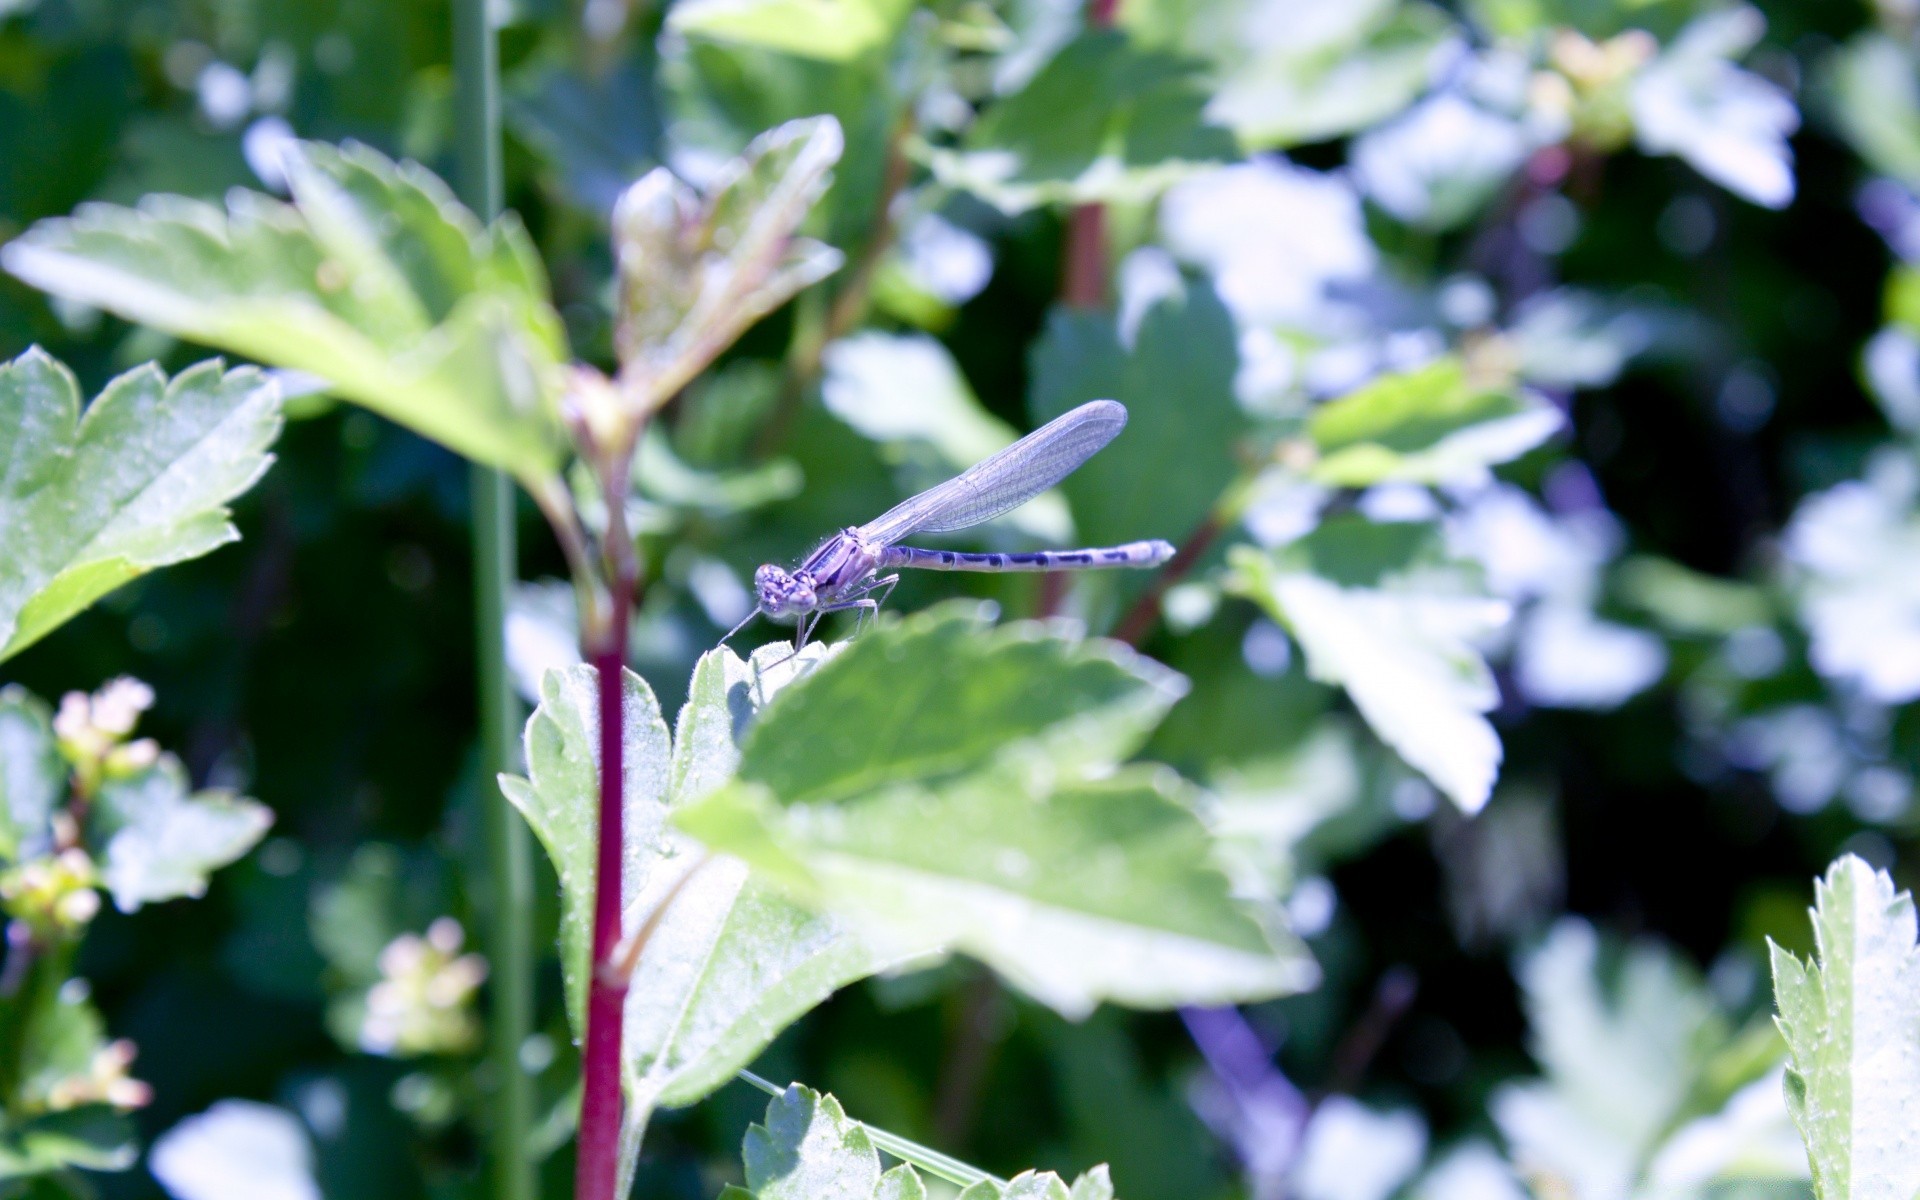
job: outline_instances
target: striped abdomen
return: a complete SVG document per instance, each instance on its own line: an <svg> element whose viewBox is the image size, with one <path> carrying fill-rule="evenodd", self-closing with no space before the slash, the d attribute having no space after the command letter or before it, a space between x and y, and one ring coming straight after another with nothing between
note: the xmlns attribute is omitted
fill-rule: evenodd
<svg viewBox="0 0 1920 1200"><path fill-rule="evenodd" d="M943 570L983 571L1049 571L1120 567L1152 567L1160 565L1173 556L1174 548L1163 540L1149 540L1102 548L1011 553L975 553L924 549L907 546L890 546L883 550L875 567L882 570L898 567Z"/></svg>

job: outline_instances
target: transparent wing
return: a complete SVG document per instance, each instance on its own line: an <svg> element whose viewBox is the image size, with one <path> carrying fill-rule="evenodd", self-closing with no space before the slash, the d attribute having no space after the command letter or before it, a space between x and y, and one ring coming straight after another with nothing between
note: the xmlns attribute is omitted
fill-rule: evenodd
<svg viewBox="0 0 1920 1200"><path fill-rule="evenodd" d="M1055 485L1111 441L1127 423L1125 406L1110 400L1097 400L1077 407L985 459L954 478L906 500L859 530L864 538L887 546L912 533L958 530L985 522L1022 505Z"/></svg>

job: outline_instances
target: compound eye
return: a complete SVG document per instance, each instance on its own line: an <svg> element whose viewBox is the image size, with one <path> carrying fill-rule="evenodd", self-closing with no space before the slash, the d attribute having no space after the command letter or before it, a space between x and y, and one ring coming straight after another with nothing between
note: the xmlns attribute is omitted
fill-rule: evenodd
<svg viewBox="0 0 1920 1200"><path fill-rule="evenodd" d="M754 580L756 587L762 590L769 588L785 577L785 572L778 567L771 564L764 564L756 570Z"/></svg>

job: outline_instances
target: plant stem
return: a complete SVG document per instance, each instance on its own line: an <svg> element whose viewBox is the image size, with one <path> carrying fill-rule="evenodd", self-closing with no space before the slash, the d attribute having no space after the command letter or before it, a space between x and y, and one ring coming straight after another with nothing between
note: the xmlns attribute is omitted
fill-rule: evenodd
<svg viewBox="0 0 1920 1200"><path fill-rule="evenodd" d="M531 1081L519 1062L520 1049L532 1032L534 1003L531 852L527 829L491 782L511 765L520 711L505 665L504 626L506 597L515 577L516 550L511 483L502 472L475 465L471 478L479 726L487 850L491 871L486 947L490 965L490 1012L488 1054L492 1088L488 1143L494 1200L532 1200L537 1194L534 1164L527 1149L534 1108ZM483 221L495 219L503 204L497 47L484 0L455 0L452 11L456 85L457 183L463 199Z"/></svg>
<svg viewBox="0 0 1920 1200"><path fill-rule="evenodd" d="M1222 532L1225 524L1217 505L1177 549L1174 555L1156 575L1134 603L1115 625L1112 635L1115 639L1137 647L1159 620L1161 603L1167 590L1192 570Z"/></svg>
<svg viewBox="0 0 1920 1200"><path fill-rule="evenodd" d="M594 925L583 1063L583 1092L576 1164L575 1200L615 1200L621 1117L620 1065L622 1049L622 1022L627 980L611 968L621 935L624 743L623 675L626 652L626 632L632 589L615 583L603 645L591 655L597 678L600 731L600 784Z"/></svg>
<svg viewBox="0 0 1920 1200"><path fill-rule="evenodd" d="M592 955L582 1067L582 1103L576 1162L575 1200L616 1200L622 1117L621 1071L623 1014L629 979L616 962L622 935L624 818L624 675L631 615L638 584L638 566L624 511L630 459L618 453L601 468L609 521L602 549L608 590L604 624L583 627L583 647L596 670L600 744L599 803Z"/></svg>
<svg viewBox="0 0 1920 1200"><path fill-rule="evenodd" d="M1107 227L1105 206L1098 203L1077 205L1069 214L1066 232L1060 300L1069 307L1087 309L1103 307L1108 299ZM1097 29L1111 28L1115 21L1119 0L1088 0L1085 12L1088 25Z"/></svg>

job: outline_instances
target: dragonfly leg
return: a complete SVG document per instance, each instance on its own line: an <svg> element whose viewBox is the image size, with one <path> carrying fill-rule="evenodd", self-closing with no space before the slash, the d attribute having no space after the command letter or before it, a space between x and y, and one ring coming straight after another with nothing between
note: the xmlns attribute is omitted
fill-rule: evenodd
<svg viewBox="0 0 1920 1200"><path fill-rule="evenodd" d="M856 626L852 636L857 639L867 617L871 614L877 614L878 602L868 597L846 601L825 607L821 610L823 613L853 610L857 611Z"/></svg>

